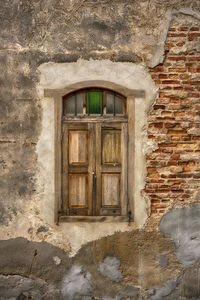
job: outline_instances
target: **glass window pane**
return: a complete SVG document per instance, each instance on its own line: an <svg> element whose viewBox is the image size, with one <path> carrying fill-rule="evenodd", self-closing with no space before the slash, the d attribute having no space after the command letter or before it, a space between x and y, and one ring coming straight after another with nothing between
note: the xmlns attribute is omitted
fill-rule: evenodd
<svg viewBox="0 0 200 300"><path fill-rule="evenodd" d="M86 113L93 114L102 114L103 110L103 92L101 91L90 91L86 93Z"/></svg>
<svg viewBox="0 0 200 300"><path fill-rule="evenodd" d="M106 93L106 114L114 114L114 94Z"/></svg>
<svg viewBox="0 0 200 300"><path fill-rule="evenodd" d="M66 114L75 114L75 97L74 95L66 99Z"/></svg>
<svg viewBox="0 0 200 300"><path fill-rule="evenodd" d="M83 114L83 100L84 94L83 93L79 93L76 95L77 105L77 114Z"/></svg>
<svg viewBox="0 0 200 300"><path fill-rule="evenodd" d="M116 96L115 97L115 114L123 114L123 100L120 98Z"/></svg>

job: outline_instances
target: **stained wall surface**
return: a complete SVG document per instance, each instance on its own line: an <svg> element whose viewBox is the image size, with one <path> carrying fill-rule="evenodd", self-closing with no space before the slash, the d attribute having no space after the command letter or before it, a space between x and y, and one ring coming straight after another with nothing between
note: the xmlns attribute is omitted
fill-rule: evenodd
<svg viewBox="0 0 200 300"><path fill-rule="evenodd" d="M0 20L0 63L1 67L0 80L0 154L1 188L0 199L0 299L72 299L100 299L104 300L143 299L161 300L180 299L200 299L199 277L200 241L200 113L200 21L199 0L174 1L90 0L33 1L21 0L11 1L1 1ZM135 128L135 155L140 176L136 177L137 191L135 195L136 217L142 212L142 217L130 224L100 224L76 223L56 225L53 218L55 208L53 200L54 165L54 102L52 98L44 97L44 89L59 89L75 83L88 80L92 78L120 84L127 88L140 89L145 91L144 101L136 98L135 102L138 119Z"/></svg>

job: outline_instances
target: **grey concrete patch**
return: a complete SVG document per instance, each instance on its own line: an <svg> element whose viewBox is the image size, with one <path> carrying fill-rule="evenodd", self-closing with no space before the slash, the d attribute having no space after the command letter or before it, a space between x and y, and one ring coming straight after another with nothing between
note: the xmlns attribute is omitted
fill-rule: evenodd
<svg viewBox="0 0 200 300"><path fill-rule="evenodd" d="M26 239L22 238L17 238L4 241L0 241L0 266L1 274L8 275L17 274L25 277L29 277L29 275L42 279L51 283L54 283L62 279L62 278L66 272L66 268L70 265L69 259L64 251L57 247L45 242L31 242ZM60 265L55 265L54 257L59 257L61 261Z"/></svg>
<svg viewBox="0 0 200 300"><path fill-rule="evenodd" d="M20 276L16 275L12 276L6 276L0 275L0 300L23 300L28 299L29 296L31 298L29 299L43 300L41 299L48 300L57 300L61 299L61 295L59 290L52 285L49 285L44 281L40 279L35 279L27 278Z"/></svg>
<svg viewBox="0 0 200 300"><path fill-rule="evenodd" d="M66 276L64 278L62 282L62 292L63 298L67 300L71 300L75 299L76 300L81 300L85 298L83 297L90 297L93 290L91 279L91 274L83 269L82 266L76 265L74 265L70 270Z"/></svg>
<svg viewBox="0 0 200 300"><path fill-rule="evenodd" d="M100 273L104 276L109 278L110 280L115 282L119 282L122 280L122 276L121 272L118 271L120 265L120 261L117 257L111 256L107 256L103 261L99 263L99 267L98 269Z"/></svg>
<svg viewBox="0 0 200 300"><path fill-rule="evenodd" d="M160 225L160 230L167 236L173 239L175 243L177 248L176 252L178 260L181 262L184 267L189 267L200 259L200 204L195 204L191 207L178 208L174 210L170 210L167 214L165 214L161 220Z"/></svg>
<svg viewBox="0 0 200 300"><path fill-rule="evenodd" d="M162 267L166 267L168 264L168 257L166 255L162 254L158 256L159 263Z"/></svg>
<svg viewBox="0 0 200 300"><path fill-rule="evenodd" d="M122 287L119 293L119 297L120 295L123 300L125 298L126 299L128 298L132 300L137 299L139 292L139 288L132 286L126 286Z"/></svg>
<svg viewBox="0 0 200 300"><path fill-rule="evenodd" d="M140 289L133 286L123 286L120 290L120 291L114 298L112 297L107 296L103 296L102 300L123 300L127 299L131 300L138 299L139 290Z"/></svg>
<svg viewBox="0 0 200 300"><path fill-rule="evenodd" d="M176 279L172 280L169 280L166 285L165 287L159 287L154 289L150 289L149 292L150 298L148 299L153 300L161 300L166 296L167 296L175 289L177 284L178 284L179 281L177 277Z"/></svg>

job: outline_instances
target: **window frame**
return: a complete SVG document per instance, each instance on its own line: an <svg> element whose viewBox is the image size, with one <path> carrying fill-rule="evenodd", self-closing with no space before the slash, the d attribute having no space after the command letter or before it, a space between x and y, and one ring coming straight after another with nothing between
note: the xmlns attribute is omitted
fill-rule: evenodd
<svg viewBox="0 0 200 300"><path fill-rule="evenodd" d="M54 213L56 223L64 221L69 221L75 222L75 219L71 220L68 216L63 218L60 214L61 210L62 199L61 194L61 180L62 176L61 157L62 129L63 100L63 96L76 91L82 89L92 88L97 86L104 89L112 90L122 95L126 98L128 125L128 196L128 216L121 219L121 220L116 217L103 217L97 218L92 216L87 218L87 221L84 216L84 221L92 222L96 221L103 222L107 222L134 221L134 189L133 185L134 181L134 135L135 137L134 128L134 99L137 97L144 98L144 91L138 90L133 90L119 85L114 83L105 81L96 80L92 81L79 82L62 89L44 89L44 97L49 97L54 99L54 118L55 122L54 133L55 141L54 145L55 149L54 166L54 181L55 185L54 190L55 190ZM82 221L80 217L78 221Z"/></svg>

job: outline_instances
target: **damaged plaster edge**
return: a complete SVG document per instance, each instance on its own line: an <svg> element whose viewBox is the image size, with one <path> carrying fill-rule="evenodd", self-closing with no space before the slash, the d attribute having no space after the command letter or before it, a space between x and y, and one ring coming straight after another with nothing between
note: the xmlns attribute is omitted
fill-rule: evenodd
<svg viewBox="0 0 200 300"><path fill-rule="evenodd" d="M172 22L175 16L182 14L190 16L198 20L200 20L200 13L197 11L193 10L189 8L183 8L178 10L174 9L171 9L166 12L165 18L162 23L162 25L161 25L163 29L156 46L153 49L152 53L152 57L149 63L148 62L148 67L153 68L160 64L161 63L163 63L165 57L164 52L165 54L165 45L169 29Z"/></svg>
<svg viewBox="0 0 200 300"><path fill-rule="evenodd" d="M37 146L38 164L40 170L38 176L40 183L41 193L38 193L38 200L43 208L41 216L44 221L50 224L54 223L55 198L54 183L55 178L53 175L55 166L54 131L55 120L54 117L54 103L55 99L48 97L44 98L44 91L50 89L55 90L64 89L73 84L95 80L100 81L106 81L123 87L128 89L144 91L144 98L135 98L135 111L134 115L135 121L135 181L132 187L134 194L134 228L142 228L148 219L150 211L150 201L142 193L146 183L146 169L145 150L147 147L149 152L156 146L148 144L147 135L147 115L150 108L155 101L158 93L157 88L149 73L148 68L144 66L132 63L113 62L109 60L86 60L80 59L76 62L70 63L58 63L50 62L42 64L37 68L40 74L40 81L37 87L38 96L39 96L42 108L42 129ZM117 231L125 231L129 230L127 224L117 223L97 225L85 223L64 223L60 226L61 232L69 238L73 255L86 243L100 238L112 234ZM134 191L134 186L138 189Z"/></svg>
<svg viewBox="0 0 200 300"><path fill-rule="evenodd" d="M187 15L195 18L198 20L200 20L200 12L192 10L193 9L187 8L181 8L183 9L175 10L176 9L172 10L172 14L174 15L181 14Z"/></svg>

